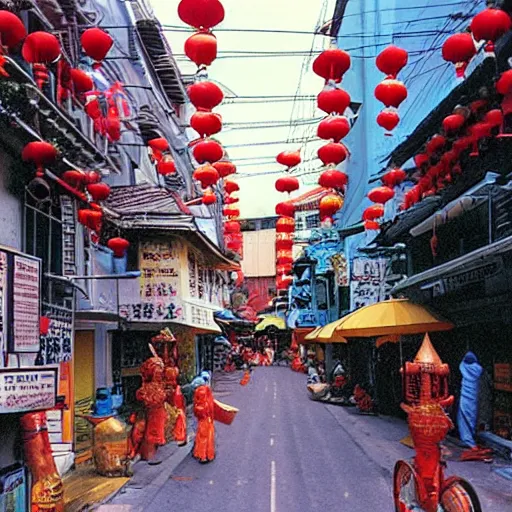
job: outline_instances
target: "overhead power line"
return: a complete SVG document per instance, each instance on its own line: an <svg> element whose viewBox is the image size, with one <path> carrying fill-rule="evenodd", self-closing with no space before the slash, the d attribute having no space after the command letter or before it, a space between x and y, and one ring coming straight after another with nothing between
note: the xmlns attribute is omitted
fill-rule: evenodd
<svg viewBox="0 0 512 512"><path fill-rule="evenodd" d="M304 142L304 138L298 138L296 139L291 139L287 141L276 141L256 142L237 144L224 146L225 149L237 148L246 147L259 146L285 144L300 144Z"/></svg>

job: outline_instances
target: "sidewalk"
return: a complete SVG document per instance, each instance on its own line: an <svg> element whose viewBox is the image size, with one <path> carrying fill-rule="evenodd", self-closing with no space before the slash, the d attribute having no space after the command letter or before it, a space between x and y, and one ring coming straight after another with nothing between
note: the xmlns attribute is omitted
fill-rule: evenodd
<svg viewBox="0 0 512 512"><path fill-rule="evenodd" d="M373 461L391 483L395 462L400 459L411 459L414 455L414 450L402 444L400 440L409 434L407 423L401 419L384 416L371 416L358 414L356 408L322 404L318 405L327 408L340 426L369 459ZM498 458L491 464L480 462L461 462L457 460L462 450L449 438L444 444L443 453L448 463L447 476L456 474L470 481L477 491L484 511L489 512L499 512L512 509L512 482L496 474L494 470L507 465L505 461Z"/></svg>

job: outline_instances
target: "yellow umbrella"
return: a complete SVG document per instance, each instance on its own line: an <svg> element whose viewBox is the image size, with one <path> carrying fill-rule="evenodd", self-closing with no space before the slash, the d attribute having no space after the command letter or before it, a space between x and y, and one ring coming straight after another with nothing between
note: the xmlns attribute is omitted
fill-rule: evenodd
<svg viewBox="0 0 512 512"><path fill-rule="evenodd" d="M255 331L262 331L269 327L274 327L280 330L286 330L287 328L285 320L283 318L276 316L271 315L267 316L264 316L262 320L255 326Z"/></svg>
<svg viewBox="0 0 512 512"><path fill-rule="evenodd" d="M422 306L411 302L407 299L391 299L364 307L346 316L336 322L334 337L368 337L394 335L416 334L430 332L446 331L454 328L453 324L435 316Z"/></svg>
<svg viewBox="0 0 512 512"><path fill-rule="evenodd" d="M320 326L318 327L317 327L312 331L305 336L304 335L304 340L306 341L310 341L314 342L316 339L317 334L321 331L322 327Z"/></svg>
<svg viewBox="0 0 512 512"><path fill-rule="evenodd" d="M309 334L305 336L305 340L306 340L318 343L347 343L346 338L336 335L335 329L340 320L331 323L324 326L318 327Z"/></svg>

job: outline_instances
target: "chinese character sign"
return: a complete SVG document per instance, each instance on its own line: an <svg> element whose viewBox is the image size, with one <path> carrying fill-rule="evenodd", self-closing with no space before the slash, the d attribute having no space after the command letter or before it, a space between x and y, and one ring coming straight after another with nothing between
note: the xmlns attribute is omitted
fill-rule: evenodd
<svg viewBox="0 0 512 512"><path fill-rule="evenodd" d="M180 267L181 263L180 256L181 246L175 242L162 241L164 242L141 242L139 253L139 265L141 273L139 292L134 288L120 287L120 315L130 321L141 322L182 321L184 316L181 298Z"/></svg>
<svg viewBox="0 0 512 512"><path fill-rule="evenodd" d="M7 349L7 330L8 326L7 319L7 306L8 296L7 281L8 271L7 254L3 252L0 252L0 353L3 354ZM3 366L3 361L0 361L0 366Z"/></svg>
<svg viewBox="0 0 512 512"><path fill-rule="evenodd" d="M14 260L13 314L14 318L13 330L14 352L39 352L39 346L40 292L39 294L40 273L39 261L15 255Z"/></svg>
<svg viewBox="0 0 512 512"><path fill-rule="evenodd" d="M350 287L351 310L355 310L368 305L373 304L386 299L386 288L384 283L386 268L386 259L381 259L357 258L352 261Z"/></svg>

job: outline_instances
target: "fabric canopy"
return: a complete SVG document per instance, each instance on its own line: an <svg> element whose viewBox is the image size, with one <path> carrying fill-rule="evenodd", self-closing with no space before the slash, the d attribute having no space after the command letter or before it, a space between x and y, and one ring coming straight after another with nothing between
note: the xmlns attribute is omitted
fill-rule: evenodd
<svg viewBox="0 0 512 512"><path fill-rule="evenodd" d="M450 330L454 328L453 324L435 316L422 306L411 302L407 299L392 299L363 307L337 321L333 336L332 343L341 337L371 337L393 335L417 334Z"/></svg>
<svg viewBox="0 0 512 512"><path fill-rule="evenodd" d="M304 339L316 343L347 343L347 339L343 336L339 336L334 332L337 326L341 320L338 320L322 327L318 327L308 335Z"/></svg>
<svg viewBox="0 0 512 512"><path fill-rule="evenodd" d="M274 327L280 330L286 330L287 328L286 324L285 319L277 316L270 315L265 317L255 326L255 331L262 331L269 327Z"/></svg>

